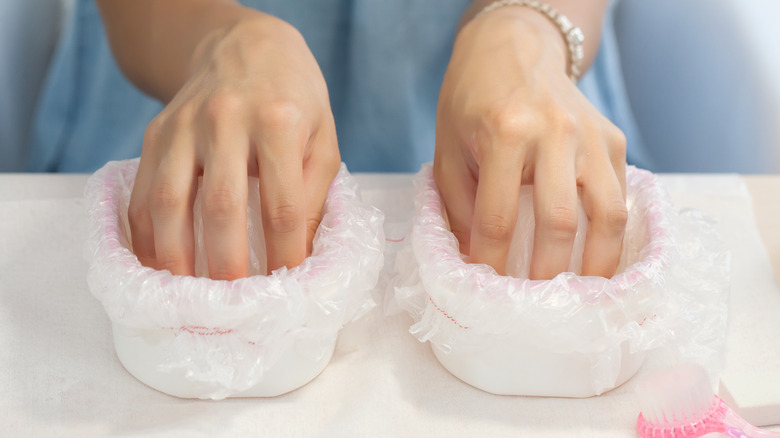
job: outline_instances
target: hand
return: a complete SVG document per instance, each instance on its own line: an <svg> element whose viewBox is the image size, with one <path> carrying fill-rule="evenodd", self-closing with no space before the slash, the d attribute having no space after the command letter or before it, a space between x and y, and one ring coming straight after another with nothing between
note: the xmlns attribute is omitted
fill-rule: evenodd
<svg viewBox="0 0 780 438"><path fill-rule="evenodd" d="M230 280L247 276L249 256L246 213L248 194L248 176L258 176L269 273L282 266L295 267L311 252L311 242L319 223L328 187L338 170L340 161L334 123L325 82L317 64L301 35L286 22L252 10L247 18L209 33L195 50L188 79L164 110L149 125L145 133L140 164L129 207L129 217L134 251L143 265L167 270L176 275L194 275L193 205L199 175L203 176L202 189L204 240L211 279Z"/></svg>
<svg viewBox="0 0 780 438"><path fill-rule="evenodd" d="M558 28L541 14L527 7L502 7L474 19L463 28L457 38L441 90L438 107L434 177L443 199L450 227L460 244L461 251L474 263L487 263L503 276L516 219L521 184L533 184L535 228L530 275L531 279L549 279L568 268L577 227L578 186L589 221L581 274L612 277L618 264L627 216L625 200L625 136L587 101L567 75L567 49Z"/></svg>

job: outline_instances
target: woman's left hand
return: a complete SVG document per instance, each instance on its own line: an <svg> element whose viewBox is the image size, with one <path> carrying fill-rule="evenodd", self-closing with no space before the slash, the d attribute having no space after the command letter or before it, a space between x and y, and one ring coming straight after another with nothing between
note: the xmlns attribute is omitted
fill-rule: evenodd
<svg viewBox="0 0 780 438"><path fill-rule="evenodd" d="M434 177L444 201L450 227L460 243L461 252L470 255L471 262L489 264L503 275L517 217L519 191L522 184L533 184L535 227L530 278L547 279L567 270L577 229L578 189L589 221L581 274L612 277L618 264L627 216L625 197L625 136L592 106L567 75L567 48L558 28L544 15L528 7L511 6L499 8L479 16L463 27L457 38L440 93L437 117Z"/></svg>

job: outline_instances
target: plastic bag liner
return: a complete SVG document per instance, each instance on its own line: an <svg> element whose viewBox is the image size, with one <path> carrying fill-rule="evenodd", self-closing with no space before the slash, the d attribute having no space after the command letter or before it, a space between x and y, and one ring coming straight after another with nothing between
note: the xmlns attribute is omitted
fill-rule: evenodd
<svg viewBox="0 0 780 438"><path fill-rule="evenodd" d="M428 164L416 175L416 212L410 237L396 259L395 296L397 303L415 319L410 331L422 342L430 341L436 358L455 376L485 391L502 394L580 397L598 395L623 383L637 371L649 350L667 346L676 358L711 364L719 362L725 338L730 255L714 232L712 221L696 210L676 213L654 174L631 167L627 168L627 203L629 215L618 271L611 279L579 276L587 219L580 206L579 226L569 270L548 281L528 280L534 226L532 187L522 187L519 214L507 265L508 276L500 276L488 265L468 264L442 215L442 203Z"/></svg>
<svg viewBox="0 0 780 438"><path fill-rule="evenodd" d="M140 380L164 392L179 396L217 399L232 396L275 395L297 388L312 379L324 368L333 351L338 332L343 324L359 317L374 305L367 292L374 288L383 262L383 213L360 200L356 183L343 165L329 189L321 223L314 238L312 255L297 267L288 270L283 268L265 276L265 255L257 178L249 178L248 228L250 243L250 277L231 281L216 281L208 278L202 236L199 195L195 199L196 277L174 275L142 266L131 250L127 208L138 165L138 159L109 163L90 177L85 190L91 231L87 244L87 256L89 260L88 283L93 295L100 300L113 324L117 354L127 369Z"/></svg>

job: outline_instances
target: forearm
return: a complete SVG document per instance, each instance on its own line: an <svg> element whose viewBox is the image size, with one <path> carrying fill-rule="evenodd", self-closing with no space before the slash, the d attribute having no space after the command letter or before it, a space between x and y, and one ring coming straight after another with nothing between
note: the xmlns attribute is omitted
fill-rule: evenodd
<svg viewBox="0 0 780 438"><path fill-rule="evenodd" d="M545 2L570 19L574 26L580 27L585 37L583 45L584 52L583 71L587 71L596 55L600 41L603 18L608 0L545 0ZM556 25L540 13L528 7L508 6L494 11L528 20L535 26L525 26L521 24L517 27L518 31L542 31L549 35L548 42L557 48L561 49L564 56L564 62L568 61L567 49L562 35ZM461 18L460 29L465 26L481 11L496 0L474 0Z"/></svg>
<svg viewBox="0 0 780 438"><path fill-rule="evenodd" d="M194 56L200 44L213 32L228 28L242 20L264 14L244 8L233 0L97 0L112 50L122 71L134 84L147 93L165 102L169 101L187 80L195 61Z"/></svg>

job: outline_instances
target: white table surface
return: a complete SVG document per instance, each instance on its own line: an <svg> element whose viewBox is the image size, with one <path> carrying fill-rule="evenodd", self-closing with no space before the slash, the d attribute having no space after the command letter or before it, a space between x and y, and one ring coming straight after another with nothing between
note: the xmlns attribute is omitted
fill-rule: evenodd
<svg viewBox="0 0 780 438"><path fill-rule="evenodd" d="M331 363L315 381L289 394L270 399L184 400L161 394L137 381L122 368L113 351L108 318L86 287L82 246L87 234L84 207L81 197L86 175L0 175L0 436L82 437L103 436L374 436L378 437L435 436L536 436L633 437L638 405L633 394L634 380L601 396L588 399L568 399L496 396L474 389L448 374L436 361L426 344L421 344L408 333L410 319L404 314L385 315L380 307L344 329ZM775 258L780 244L776 215L780 188L780 177L752 178L724 175L665 175L661 178L678 207L696 207L718 218L718 229L733 253L733 273L730 324L726 354L726 373L748 373L758 370L780 372L780 293L763 240ZM387 238L403 238L402 223L412 215L410 175L357 175L366 199L387 211ZM757 205L761 236L756 227L750 193L767 205Z"/></svg>

